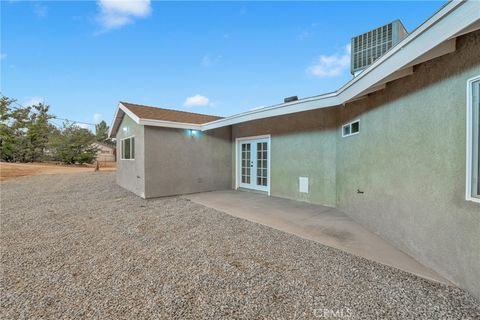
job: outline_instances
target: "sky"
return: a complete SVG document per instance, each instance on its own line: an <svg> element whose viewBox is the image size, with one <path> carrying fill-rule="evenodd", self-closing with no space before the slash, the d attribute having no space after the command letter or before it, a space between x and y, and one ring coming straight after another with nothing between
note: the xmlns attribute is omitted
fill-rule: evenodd
<svg viewBox="0 0 480 320"><path fill-rule="evenodd" d="M408 32L412 31L444 5L445 1L329 2L325 1L291 2L284 1L264 2L259 1L239 2L228 1L202 2L131 0L67 1L35 1L1 0L0 75L0 91L2 95L17 99L19 104L28 105L41 101L50 105L52 113L59 117L87 123L111 122L118 102L122 101L187 111L225 116L283 102L284 97L296 95L301 98L334 91L351 79L349 45L351 37L400 18Z"/></svg>

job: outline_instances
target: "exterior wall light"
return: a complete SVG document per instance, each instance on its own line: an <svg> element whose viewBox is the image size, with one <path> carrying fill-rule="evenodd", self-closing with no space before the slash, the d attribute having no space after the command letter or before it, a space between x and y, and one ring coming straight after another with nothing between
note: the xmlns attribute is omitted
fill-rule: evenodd
<svg viewBox="0 0 480 320"><path fill-rule="evenodd" d="M200 135L200 131L195 129L185 129L184 132L184 136L190 138L195 138L199 136Z"/></svg>

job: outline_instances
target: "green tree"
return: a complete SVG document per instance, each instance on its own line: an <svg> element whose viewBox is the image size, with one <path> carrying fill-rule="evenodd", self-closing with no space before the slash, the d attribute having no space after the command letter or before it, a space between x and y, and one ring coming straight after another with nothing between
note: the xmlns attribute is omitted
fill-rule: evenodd
<svg viewBox="0 0 480 320"><path fill-rule="evenodd" d="M12 119L11 128L13 132L14 150L13 161L17 161L24 162L28 161L27 153L28 147L27 133L29 124L29 116L31 111L31 107L21 107L13 110L12 115Z"/></svg>
<svg viewBox="0 0 480 320"><path fill-rule="evenodd" d="M49 109L49 106L42 103L38 103L40 104L32 106L33 113L31 111L27 127L26 137L27 145L26 153L26 157L29 161L33 161L42 160L49 140L49 136L52 132L54 127L50 124L49 125L49 120L54 117L48 113Z"/></svg>
<svg viewBox="0 0 480 320"><path fill-rule="evenodd" d="M106 142L108 139L108 134L109 128L106 122L102 120L102 121L95 125L95 129L96 141L101 142Z"/></svg>
<svg viewBox="0 0 480 320"><path fill-rule="evenodd" d="M98 149L91 145L95 140L95 136L87 129L82 128L72 123L65 122L62 128L55 133L51 135L50 143L50 147L53 154L54 158L68 164L81 163L79 164L87 163L91 163L95 160Z"/></svg>
<svg viewBox="0 0 480 320"><path fill-rule="evenodd" d="M1 160L6 161L13 161L15 154L15 140L14 131L11 126L11 123L13 115L13 110L10 105L16 101L7 97L2 96L0 99L0 156Z"/></svg>
<svg viewBox="0 0 480 320"><path fill-rule="evenodd" d="M0 155L2 160L7 161L22 161L20 162L43 160L49 136L54 127L48 122L53 116L49 114L49 106L42 103L33 106L23 107L11 107L16 100L3 96L0 99Z"/></svg>

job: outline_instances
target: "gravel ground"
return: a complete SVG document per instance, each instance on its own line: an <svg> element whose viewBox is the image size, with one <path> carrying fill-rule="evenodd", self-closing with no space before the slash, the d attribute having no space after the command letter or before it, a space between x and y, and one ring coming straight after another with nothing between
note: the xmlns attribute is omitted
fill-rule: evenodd
<svg viewBox="0 0 480 320"><path fill-rule="evenodd" d="M272 319L336 318L353 319L480 319L479 301L460 289L432 282L401 271L260 225L236 218L178 197L145 201L116 186L112 172L27 177L1 184L1 261L2 265L0 315L1 319L34 318L63 319L164 319L168 318L185 319L265 318Z"/></svg>

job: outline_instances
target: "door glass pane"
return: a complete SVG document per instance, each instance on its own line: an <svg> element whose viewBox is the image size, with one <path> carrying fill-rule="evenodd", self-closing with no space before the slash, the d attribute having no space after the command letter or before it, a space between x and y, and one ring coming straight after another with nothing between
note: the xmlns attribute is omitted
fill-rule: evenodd
<svg viewBox="0 0 480 320"><path fill-rule="evenodd" d="M241 165L242 163L241 174L242 172L241 181L242 183L249 184L250 182L251 169L250 164L250 144L242 144L241 147L242 151L241 156Z"/></svg>
<svg viewBox="0 0 480 320"><path fill-rule="evenodd" d="M262 186L267 186L267 173L268 175L267 168L267 143L265 142L259 142L261 143L257 143L257 182L256 180L257 185Z"/></svg>

